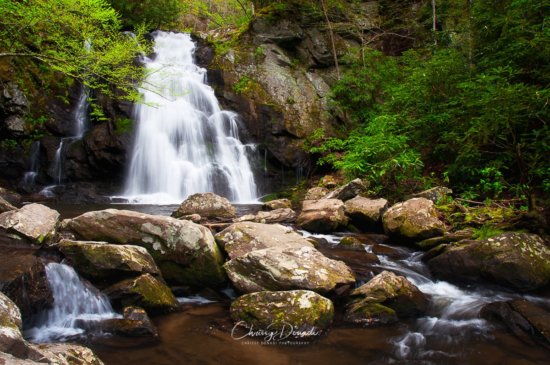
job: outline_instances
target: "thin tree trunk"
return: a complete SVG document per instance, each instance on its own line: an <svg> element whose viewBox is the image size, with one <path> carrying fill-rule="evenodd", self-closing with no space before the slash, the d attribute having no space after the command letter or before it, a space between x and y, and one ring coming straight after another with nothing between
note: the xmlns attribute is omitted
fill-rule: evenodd
<svg viewBox="0 0 550 365"><path fill-rule="evenodd" d="M337 54L336 49L333 31L331 23L328 16L328 13L324 0L320 0L322 8L326 21L329 32L330 39L331 43L333 56L335 64L337 79L340 80L340 73Z"/></svg>
<svg viewBox="0 0 550 365"><path fill-rule="evenodd" d="M436 4L436 0L432 0L432 9L433 27L432 31L433 29L434 44L437 45L437 39L436 35L437 27L437 23Z"/></svg>

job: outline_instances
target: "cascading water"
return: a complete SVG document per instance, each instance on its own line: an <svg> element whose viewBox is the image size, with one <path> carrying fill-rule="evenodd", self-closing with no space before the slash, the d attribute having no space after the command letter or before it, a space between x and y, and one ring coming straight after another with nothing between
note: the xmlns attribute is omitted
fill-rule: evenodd
<svg viewBox="0 0 550 365"><path fill-rule="evenodd" d="M41 315L37 320L37 325L25 332L26 337L35 342L46 342L70 339L75 336L82 335L91 322L97 322L102 320L122 317L114 312L107 298L98 292L94 292L84 285L73 268L65 264L49 263L46 267L46 274L54 299L53 307Z"/></svg>
<svg viewBox="0 0 550 365"><path fill-rule="evenodd" d="M36 177L38 176L39 168L40 151L41 143L38 141L34 141L31 147L30 162L30 170L25 173L23 179L23 185L28 188L32 188L35 184Z"/></svg>
<svg viewBox="0 0 550 365"><path fill-rule="evenodd" d="M144 102L136 108L137 132L124 195L132 203L179 203L191 194L202 192L214 192L236 202L251 202L257 200L257 189L247 154L255 149L253 145L243 145L239 139L237 114L221 109L212 88L206 84L206 70L195 65L193 61L194 44L189 34L157 32L155 36L154 59L144 59L148 76L141 90Z"/></svg>

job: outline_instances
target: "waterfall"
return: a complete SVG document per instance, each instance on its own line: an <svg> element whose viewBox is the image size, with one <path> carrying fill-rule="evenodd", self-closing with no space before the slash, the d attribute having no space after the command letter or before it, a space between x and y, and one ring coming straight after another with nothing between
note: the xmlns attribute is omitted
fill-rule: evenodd
<svg viewBox="0 0 550 365"><path fill-rule="evenodd" d="M68 339L75 336L82 335L89 326L89 322L96 322L106 319L121 317L114 312L107 298L102 294L93 291L82 283L78 275L73 268L65 264L49 263L46 267L46 274L54 300L53 307L40 316L35 327L25 331L25 336L36 342L47 342Z"/></svg>
<svg viewBox="0 0 550 365"><path fill-rule="evenodd" d="M137 131L124 196L132 203L179 203L191 194L202 192L212 192L226 197L233 202L251 202L257 199L257 189L247 154L253 151L255 146L241 143L238 130L238 117L234 112L222 110L212 88L206 84L206 70L194 64L193 57L195 46L189 34L155 32L154 59L146 58L145 65L148 75L140 90L144 100L136 109Z"/></svg>
<svg viewBox="0 0 550 365"><path fill-rule="evenodd" d="M23 185L26 187L31 188L35 185L35 181L38 174L39 170L40 149L41 145L40 141L34 141L31 147L29 162L30 162L30 170L25 173L23 179Z"/></svg>

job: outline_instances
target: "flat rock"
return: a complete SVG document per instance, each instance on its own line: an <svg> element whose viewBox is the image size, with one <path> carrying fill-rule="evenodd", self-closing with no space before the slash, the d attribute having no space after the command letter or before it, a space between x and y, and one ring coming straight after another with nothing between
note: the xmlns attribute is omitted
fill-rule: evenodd
<svg viewBox="0 0 550 365"><path fill-rule="evenodd" d="M283 209L287 208L290 209L292 208L292 204L290 200L288 199L277 199L265 203L263 204L263 208L267 210L272 210Z"/></svg>
<svg viewBox="0 0 550 365"><path fill-rule="evenodd" d="M276 223L292 223L296 221L296 215L295 211L289 208L282 208L269 211L261 211L256 214L251 214L242 216L233 220L235 222L251 221L261 223L271 224Z"/></svg>
<svg viewBox="0 0 550 365"><path fill-rule="evenodd" d="M43 205L34 203L23 206L23 207L17 210L11 210L0 214L0 242L11 244L23 243L32 244L48 244L56 233L56 229L59 217L60 216L58 212Z"/></svg>
<svg viewBox="0 0 550 365"><path fill-rule="evenodd" d="M371 199L360 196L357 196L349 200L344 203L345 214L351 219L351 222L358 228L364 231L383 228L381 220L383 214L388 208L388 201L385 199Z"/></svg>

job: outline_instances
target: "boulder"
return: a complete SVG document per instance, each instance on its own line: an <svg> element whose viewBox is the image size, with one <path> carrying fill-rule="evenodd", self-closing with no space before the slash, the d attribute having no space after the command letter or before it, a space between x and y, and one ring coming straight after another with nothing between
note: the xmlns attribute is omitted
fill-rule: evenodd
<svg viewBox="0 0 550 365"><path fill-rule="evenodd" d="M263 208L267 210L271 210L284 209L286 208L291 209L292 207L291 201L288 199L276 199L278 200L273 200L265 203L263 204Z"/></svg>
<svg viewBox="0 0 550 365"><path fill-rule="evenodd" d="M271 225L267 224L248 222L242 222L233 224L215 236L216 240L226 251L230 259L235 259L253 251L272 247L287 248L291 248L312 247L313 245L301 235L292 229L278 224Z"/></svg>
<svg viewBox="0 0 550 365"><path fill-rule="evenodd" d="M74 241L65 239L59 242L58 247L59 249L71 263L71 264L80 274L93 282L98 281L112 283L129 277L133 277L148 273L154 275L159 275L160 271L148 251L144 247L129 245L118 245L108 244L104 242L86 241Z"/></svg>
<svg viewBox="0 0 550 365"><path fill-rule="evenodd" d="M248 328L264 330L293 335L297 337L306 337L318 335L331 324L334 313L333 303L328 299L314 292L305 290L294 290L292 291L264 291L244 295L236 299L231 305L230 311L233 321Z"/></svg>
<svg viewBox="0 0 550 365"><path fill-rule="evenodd" d="M198 214L202 217L211 219L218 218L234 218L236 215L236 210L226 198L217 195L213 193L198 193L190 196L184 201L172 215L172 217L178 218L193 214Z"/></svg>
<svg viewBox="0 0 550 365"><path fill-rule="evenodd" d="M430 238L416 243L416 245L423 249L430 249L437 246L441 244L457 242L464 240L472 239L474 233L472 229L466 229L453 232L446 232L441 236Z"/></svg>
<svg viewBox="0 0 550 365"><path fill-rule="evenodd" d="M158 338L158 331L143 308L133 307L125 307L123 313L123 318L115 318L102 321L101 327L104 332L112 333L120 336L131 337L151 337Z"/></svg>
<svg viewBox="0 0 550 365"><path fill-rule="evenodd" d="M16 250L9 252L1 252L2 260L0 267L0 291L7 295L18 307L25 319L29 319L35 314L41 310L50 307L53 303L53 296L48 281L44 264L42 260L28 252Z"/></svg>
<svg viewBox="0 0 550 365"><path fill-rule="evenodd" d="M356 251L365 251L365 244L358 238L354 236L346 236L341 239L339 243L339 247L344 249Z"/></svg>
<svg viewBox="0 0 550 365"><path fill-rule="evenodd" d="M42 363L45 358L50 364L63 365L103 365L103 363L91 349L80 345L64 343L56 343L52 344L42 344L32 346L44 356L39 362Z"/></svg>
<svg viewBox="0 0 550 365"><path fill-rule="evenodd" d="M282 208L269 211L261 211L254 215L245 215L241 217L234 219L234 222L238 222L251 221L261 223L273 224L274 223L292 223L296 221L296 213L292 209L288 208Z"/></svg>
<svg viewBox="0 0 550 365"><path fill-rule="evenodd" d="M351 295L358 298L351 301L347 307L345 316L345 320L349 322L366 325L379 324L386 324L395 322L400 318L413 317L421 315L426 312L429 302L427 298L420 290L404 277L400 276L388 271L383 271L368 282L360 287L352 291Z"/></svg>
<svg viewBox="0 0 550 365"><path fill-rule="evenodd" d="M358 195L363 194L367 192L368 185L362 180L358 178L328 193L323 199L338 199L344 201L351 199Z"/></svg>
<svg viewBox="0 0 550 365"><path fill-rule="evenodd" d="M482 317L502 324L515 335L526 342L535 345L541 345L550 349L550 312L525 299L515 299L504 302L496 302L485 305L482 309L480 313Z"/></svg>
<svg viewBox="0 0 550 365"><path fill-rule="evenodd" d="M1 197L9 203L15 206L17 206L21 204L22 200L22 196L19 194L10 190L0 187L0 197Z"/></svg>
<svg viewBox="0 0 550 365"><path fill-rule="evenodd" d="M222 267L223 257L210 230L193 222L167 217L150 215L131 211L109 209L101 211L89 212L70 220L64 222L64 229L74 233L79 239L97 241L105 241L110 243L136 245L146 248L159 266L163 276L167 281L197 287L217 287L225 282L225 277Z"/></svg>
<svg viewBox="0 0 550 365"><path fill-rule="evenodd" d="M385 199L371 199L360 196L355 197L346 201L344 205L345 214L350 218L352 223L358 228L362 230L370 230L378 228L381 228L381 217L388 208L388 201Z"/></svg>
<svg viewBox="0 0 550 365"><path fill-rule="evenodd" d="M229 278L238 290L246 293L270 290L284 290L303 289L321 292L328 292L339 286L355 282L354 276L350 268L342 262L330 259L311 246L304 246L300 248L292 247L274 247L252 251L244 255L230 260L224 265Z"/></svg>
<svg viewBox="0 0 550 365"><path fill-rule="evenodd" d="M319 184L321 186L328 189L333 189L337 187L338 185L337 179L332 175L325 175L320 179Z"/></svg>
<svg viewBox="0 0 550 365"><path fill-rule="evenodd" d="M448 281L478 281L482 279L523 291L529 291L544 287L550 282L550 249L541 237L534 234L508 232L494 237L479 241L464 241L446 246L440 254L428 260L427 264L434 276Z"/></svg>
<svg viewBox="0 0 550 365"><path fill-rule="evenodd" d="M385 233L389 235L400 239L418 241L429 238L442 235L446 230L445 224L439 219L433 202L424 198L414 198L394 205L387 210L383 215L382 219Z"/></svg>
<svg viewBox="0 0 550 365"><path fill-rule="evenodd" d="M135 306L142 307L146 310L155 313L172 311L178 308L179 304L177 300L169 288L165 284L149 274L145 274L133 279L128 279L120 282L104 290L104 292L109 298L113 304L120 307Z"/></svg>
<svg viewBox="0 0 550 365"><path fill-rule="evenodd" d="M449 195L453 192L452 190L446 187L440 186L438 186L415 194L411 194L410 198L424 198L432 201L435 203L441 199Z"/></svg>
<svg viewBox="0 0 550 365"><path fill-rule="evenodd" d="M304 200L317 200L321 199L329 193L329 190L325 187L315 187L310 189L306 192Z"/></svg>
<svg viewBox="0 0 550 365"><path fill-rule="evenodd" d="M335 231L338 229L346 226L348 221L344 211L344 204L341 200L333 199L321 199L319 200L305 200L303 203L302 211L297 220L297 225L302 228L309 231L322 233Z"/></svg>
<svg viewBox="0 0 550 365"><path fill-rule="evenodd" d="M23 243L30 244L48 244L55 234L59 216L58 212L43 205L34 203L23 206L23 207L17 210L8 211L0 214L0 242L11 244Z"/></svg>
<svg viewBox="0 0 550 365"><path fill-rule="evenodd" d="M18 209L6 200L0 196L0 213L8 212L9 211L15 210Z"/></svg>

